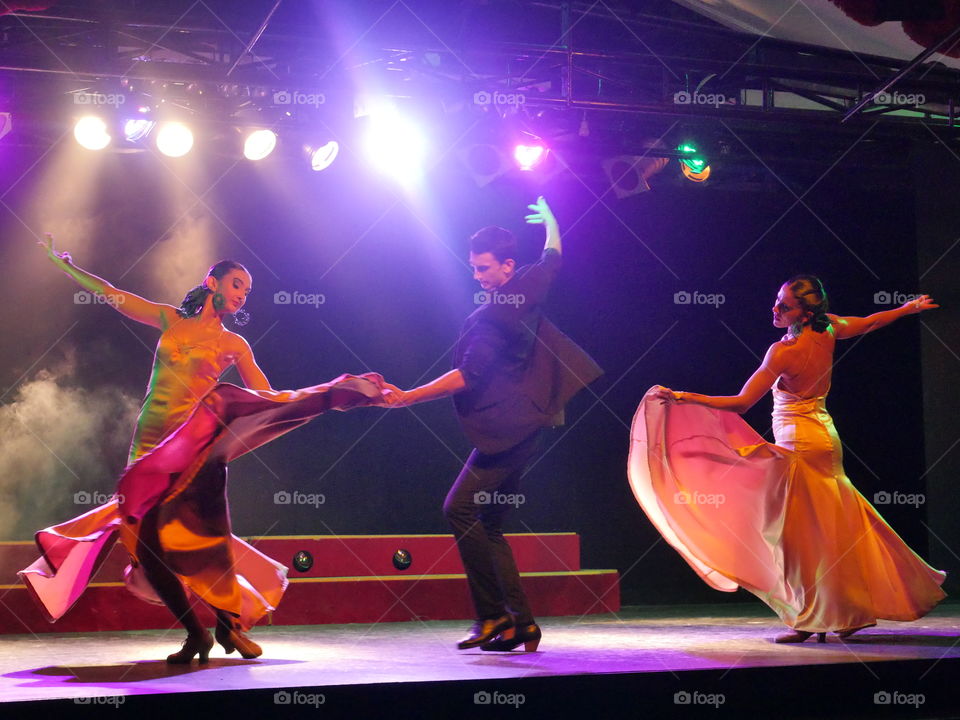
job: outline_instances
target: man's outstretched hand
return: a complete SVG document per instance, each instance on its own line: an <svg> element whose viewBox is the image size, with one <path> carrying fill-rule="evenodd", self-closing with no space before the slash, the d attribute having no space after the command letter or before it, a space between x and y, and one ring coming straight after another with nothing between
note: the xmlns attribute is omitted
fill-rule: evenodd
<svg viewBox="0 0 960 720"><path fill-rule="evenodd" d="M525 222L532 224L556 224L557 221L545 199L543 196L539 196L534 204L528 205L528 209L534 212L529 215L525 216Z"/></svg>

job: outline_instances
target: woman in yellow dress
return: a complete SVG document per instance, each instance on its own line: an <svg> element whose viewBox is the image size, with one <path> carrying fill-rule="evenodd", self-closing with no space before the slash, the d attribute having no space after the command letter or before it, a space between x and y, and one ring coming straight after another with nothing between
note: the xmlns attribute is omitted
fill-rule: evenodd
<svg viewBox="0 0 960 720"><path fill-rule="evenodd" d="M151 376L129 452L128 464L111 501L67 522L36 533L42 558L19 573L51 623L60 617L75 603L119 535L132 560L124 576L128 588L144 601L165 604L189 632L182 649L166 658L171 663L189 663L196 654L205 663L214 640L191 607L190 593L202 599L217 615L215 638L228 654L237 649L245 659L260 656L261 648L243 633L278 603L286 587L286 568L232 535L226 498L226 463L326 411L380 403L379 376L343 376L325 384L293 391L273 391L245 339L222 325L227 313L240 318L253 279L241 264L226 259L212 266L203 282L188 293L179 308L150 301L121 289L74 265L69 254L55 252L50 234L41 244L52 263L89 292L101 295L122 315L161 330ZM218 381L229 366L235 365L247 390Z"/></svg>
<svg viewBox="0 0 960 720"><path fill-rule="evenodd" d="M943 598L944 573L931 568L902 541L843 473L841 443L824 403L831 384L835 341L866 334L905 316L938 307L926 294L897 308L860 318L829 315L826 292L817 277L802 275L782 285L773 308L773 325L789 332L769 348L761 364L736 396L711 396L654 386L646 395L634 419L628 472L637 501L664 537L709 585L724 592L743 587L766 602L794 632L777 637L776 642L801 642L816 633L822 643L828 630L844 637L884 619L907 621L922 617ZM772 389L774 398L773 427L776 444L767 443L739 417Z"/></svg>

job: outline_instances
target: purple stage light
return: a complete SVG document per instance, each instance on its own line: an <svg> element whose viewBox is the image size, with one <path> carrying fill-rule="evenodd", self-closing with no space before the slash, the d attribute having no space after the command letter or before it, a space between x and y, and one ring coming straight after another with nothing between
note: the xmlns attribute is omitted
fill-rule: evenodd
<svg viewBox="0 0 960 720"><path fill-rule="evenodd" d="M514 149L514 158L520 170L525 171L529 171L540 165L545 158L547 153L547 148L541 144L517 144Z"/></svg>

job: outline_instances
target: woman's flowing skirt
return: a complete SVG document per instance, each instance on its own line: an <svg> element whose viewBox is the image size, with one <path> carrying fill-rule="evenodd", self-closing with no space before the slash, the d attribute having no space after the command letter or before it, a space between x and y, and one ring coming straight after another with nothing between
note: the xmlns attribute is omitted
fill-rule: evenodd
<svg viewBox="0 0 960 720"><path fill-rule="evenodd" d="M778 445L767 443L737 414L693 404L663 404L648 392L633 419L628 474L635 497L655 527L705 581L717 590L732 591L742 586L767 603L788 626L813 633L867 625L879 619L913 620L923 616L945 596L940 587L946 575L930 567L901 540L843 473L840 443L822 397L806 399L775 389L774 429Z"/></svg>
<svg viewBox="0 0 960 720"><path fill-rule="evenodd" d="M113 500L67 522L41 530L35 536L42 557L19 573L49 621L56 621L76 602L119 536L133 560L125 573L126 586L136 595L147 602L161 603L136 559L140 524L146 513L156 508L161 559L179 578L185 587L213 607L234 614L244 628L249 628L266 613L275 609L287 587L286 568L232 534L226 495L226 463L302 425L323 412L367 405L379 400L379 375L343 375L328 383L293 391L252 391L226 383L217 384L201 401L185 422L169 434L163 442L124 469Z"/></svg>

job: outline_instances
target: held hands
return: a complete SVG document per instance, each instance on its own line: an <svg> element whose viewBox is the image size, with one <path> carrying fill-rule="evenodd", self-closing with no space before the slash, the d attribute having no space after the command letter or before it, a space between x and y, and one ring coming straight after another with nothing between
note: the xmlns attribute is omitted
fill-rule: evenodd
<svg viewBox="0 0 960 720"><path fill-rule="evenodd" d="M413 403L409 393L390 383L383 381L380 386L382 401L378 404L382 407L405 407Z"/></svg>
<svg viewBox="0 0 960 720"><path fill-rule="evenodd" d="M525 216L525 221L530 224L541 224L556 225L557 221L543 196L538 196L536 203L527 206L533 213L529 215Z"/></svg>
<svg viewBox="0 0 960 720"><path fill-rule="evenodd" d="M72 259L69 252L58 253L54 250L52 233L45 233L45 239L37 242L46 252L48 257L59 269L63 270L72 265Z"/></svg>
<svg viewBox="0 0 960 720"><path fill-rule="evenodd" d="M902 307L906 309L909 314L918 314L924 311L941 307L934 302L932 298L928 295L924 294L919 296L912 301L905 303Z"/></svg>

